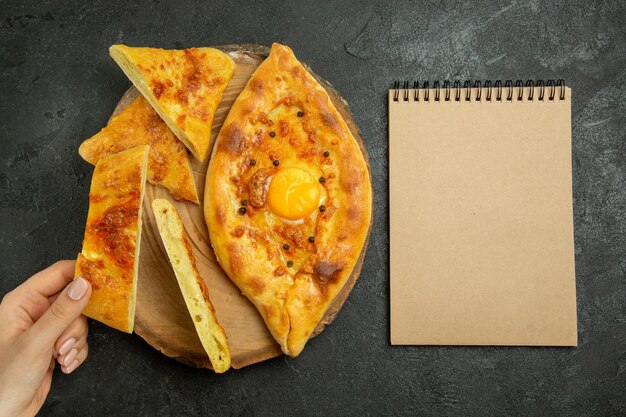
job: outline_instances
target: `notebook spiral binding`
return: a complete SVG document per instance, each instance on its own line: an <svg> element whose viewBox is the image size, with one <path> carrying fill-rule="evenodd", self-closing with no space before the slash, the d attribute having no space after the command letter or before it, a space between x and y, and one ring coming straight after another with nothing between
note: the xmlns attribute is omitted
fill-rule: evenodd
<svg viewBox="0 0 626 417"><path fill-rule="evenodd" d="M535 87L539 88L537 100L542 101L546 98L546 89L548 101L554 101L559 89L558 100L565 100L565 83L563 79L554 80L550 79L546 83L542 80L533 81L528 79L525 83L519 79L513 84L512 80L506 80L503 84L500 79L494 82L477 80L466 80L461 87L461 81L455 79L452 83L448 80L433 82L434 95L433 100L440 102L443 90L444 101L450 101L453 94L455 101L461 101L462 89L466 89L463 100L471 102L472 98L476 101L481 101L484 88L486 91L484 100L491 101L495 90L495 101L503 101L503 91L506 91L506 101L520 101L524 99L525 87L529 87L525 98L530 101L534 100ZM423 101L430 101L430 89L428 81L424 81L422 85L416 79L411 89L408 79L403 84L401 89L401 81L395 81L393 85L394 94L393 100L398 102L402 93L402 101L409 101L412 95L413 101L420 101L420 91L423 91Z"/></svg>

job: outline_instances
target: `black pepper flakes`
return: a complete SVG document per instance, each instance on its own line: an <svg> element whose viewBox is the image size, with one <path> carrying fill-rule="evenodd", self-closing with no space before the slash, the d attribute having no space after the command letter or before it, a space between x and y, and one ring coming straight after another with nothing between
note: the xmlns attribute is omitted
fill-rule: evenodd
<svg viewBox="0 0 626 417"><path fill-rule="evenodd" d="M248 201L244 199L244 200L241 201L241 205L244 206L246 206L248 203Z"/></svg>
<svg viewBox="0 0 626 417"><path fill-rule="evenodd" d="M273 163L274 166L278 166L280 164L279 160L274 160Z"/></svg>
<svg viewBox="0 0 626 417"><path fill-rule="evenodd" d="M276 136L276 132L272 131L269 133L269 136L273 138L274 137Z"/></svg>
<svg viewBox="0 0 626 417"><path fill-rule="evenodd" d="M282 248L287 251L291 248L290 247L288 244L283 244Z"/></svg>
<svg viewBox="0 0 626 417"><path fill-rule="evenodd" d="M287 267L291 267L293 266L293 262L294 261L290 260L288 261L287 262Z"/></svg>
<svg viewBox="0 0 626 417"><path fill-rule="evenodd" d="M297 112L297 117L302 117L304 116L304 112L300 111Z"/></svg>
<svg viewBox="0 0 626 417"><path fill-rule="evenodd" d="M308 239L308 240L310 243L314 243L315 242L315 238L314 236L310 236Z"/></svg>
<svg viewBox="0 0 626 417"><path fill-rule="evenodd" d="M256 161L255 159L251 159L249 163L251 165L249 166L254 166L256 165Z"/></svg>
<svg viewBox="0 0 626 417"><path fill-rule="evenodd" d="M246 208L244 207L240 207L238 211L240 212L238 213L242 215L246 214Z"/></svg>
<svg viewBox="0 0 626 417"><path fill-rule="evenodd" d="M324 157L329 157L330 154L329 151L324 151L323 154Z"/></svg>
<svg viewBox="0 0 626 417"><path fill-rule="evenodd" d="M323 177L320 177L319 180L320 183L325 183L326 181L327 180Z"/></svg>
<svg viewBox="0 0 626 417"><path fill-rule="evenodd" d="M324 212L326 208L325 207L324 205L320 205L319 207L319 211L322 212Z"/></svg>

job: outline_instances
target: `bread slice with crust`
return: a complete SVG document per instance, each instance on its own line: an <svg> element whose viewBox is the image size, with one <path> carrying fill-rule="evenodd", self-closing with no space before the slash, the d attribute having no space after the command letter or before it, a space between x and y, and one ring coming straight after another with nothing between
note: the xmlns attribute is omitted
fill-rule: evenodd
<svg viewBox="0 0 626 417"><path fill-rule="evenodd" d="M102 130L82 143L79 148L79 154L85 160L94 165L102 158L129 148L149 143L150 149L148 167L148 181L153 184L166 187L174 198L187 200L199 204L188 153L186 148L161 119L144 97L139 96L119 114L113 117Z"/></svg>
<svg viewBox="0 0 626 417"><path fill-rule="evenodd" d="M174 133L187 147L195 157L201 161L205 159L210 139L214 115L226 87L234 72L235 62L226 54L214 48L192 48L181 50L166 50L157 48L133 47L122 45L112 45L110 49L110 55Z"/></svg>
<svg viewBox="0 0 626 417"><path fill-rule="evenodd" d="M141 145L100 159L97 163L93 174L89 196L89 208L82 250L78 257L75 270L75 277L81 277L89 281L92 287L92 295L83 314L121 331L132 333L134 325L139 252L142 220L141 216L146 177L149 145Z"/></svg>
<svg viewBox="0 0 626 417"><path fill-rule="evenodd" d="M184 299L202 345L208 355L215 372L222 373L230 368L231 359L229 346L224 330L217 320L215 309L210 300L207 287L197 268L190 241L175 207L168 201L164 199L155 199L152 203L152 209L155 217L158 230L169 258Z"/></svg>

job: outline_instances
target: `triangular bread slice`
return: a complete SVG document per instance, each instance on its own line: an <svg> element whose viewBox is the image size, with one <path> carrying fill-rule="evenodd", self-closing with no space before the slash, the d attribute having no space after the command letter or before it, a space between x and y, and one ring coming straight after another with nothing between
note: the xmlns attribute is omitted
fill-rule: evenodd
<svg viewBox="0 0 626 417"><path fill-rule="evenodd" d="M186 148L161 119L144 97L139 96L119 114L113 117L102 130L82 143L79 148L79 155L88 162L95 165L100 159L129 148L149 143L150 147L147 178L150 183L162 186L168 189L173 197L177 199L184 199L195 203L199 202L188 155Z"/></svg>
<svg viewBox="0 0 626 417"><path fill-rule="evenodd" d="M205 159L210 140L211 130L215 112L225 89L234 72L235 62L226 54L214 48L193 48L181 50L169 50L141 47L130 47L123 45L112 45L109 53L132 82L149 102L174 133L187 147L195 157L201 161Z"/></svg>
<svg viewBox="0 0 626 417"><path fill-rule="evenodd" d="M92 287L92 295L83 314L121 331L132 333L134 325L138 263L140 247L142 205L145 186L149 146L141 145L101 159L97 162L92 179L89 197L89 207L82 251L78 256L75 271L75 277L82 277L90 282Z"/></svg>
<svg viewBox="0 0 626 417"><path fill-rule="evenodd" d="M230 350L224 330L217 320L215 309L210 299L207 287L197 268L190 241L176 209L170 202L164 199L155 199L152 203L152 208L158 229L187 307L202 345L208 356L215 372L222 373L229 369L231 361Z"/></svg>

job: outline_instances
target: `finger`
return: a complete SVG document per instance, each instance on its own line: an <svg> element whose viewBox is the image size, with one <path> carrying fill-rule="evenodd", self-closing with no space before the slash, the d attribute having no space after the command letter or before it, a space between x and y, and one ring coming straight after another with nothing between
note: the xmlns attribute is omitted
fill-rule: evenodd
<svg viewBox="0 0 626 417"><path fill-rule="evenodd" d="M80 352L87 344L87 333L85 332L78 340L74 341L73 337L67 341L69 341L68 346L64 346L62 349L62 353L57 355L57 360L60 365L64 365L67 361L68 365L71 361L68 362L66 358L68 357L73 350Z"/></svg>
<svg viewBox="0 0 626 417"><path fill-rule="evenodd" d="M79 350L87 344L87 342L88 332L85 332L76 342L74 346L75 348Z"/></svg>
<svg viewBox="0 0 626 417"><path fill-rule="evenodd" d="M48 349L52 348L59 337L72 323L75 319L79 317L86 306L91 295L91 287L88 281L79 277L67 286L51 306L35 323L28 331L29 337L31 342L36 343L43 348Z"/></svg>
<svg viewBox="0 0 626 417"><path fill-rule="evenodd" d="M71 360L67 366L62 366L61 369L64 373L69 374L73 372L77 368L85 361L88 355L88 346L86 345L83 349L79 351L75 357Z"/></svg>
<svg viewBox="0 0 626 417"><path fill-rule="evenodd" d="M61 292L58 292L48 297L48 301L50 305L57 299Z"/></svg>
<svg viewBox="0 0 626 417"><path fill-rule="evenodd" d="M63 260L57 262L51 266L37 273L15 289L16 293L24 292L29 293L35 291L47 297L52 295L62 290L73 279L74 275L75 261L71 260Z"/></svg>
<svg viewBox="0 0 626 417"><path fill-rule="evenodd" d="M67 367L72 364L72 363L76 358L80 350L76 349L71 349L67 354L63 356L58 358L58 362L59 362L61 366Z"/></svg>
<svg viewBox="0 0 626 417"><path fill-rule="evenodd" d="M66 328L57 340L55 344L55 348L58 355L62 355L66 354L87 331L87 321L86 316L80 315Z"/></svg>

